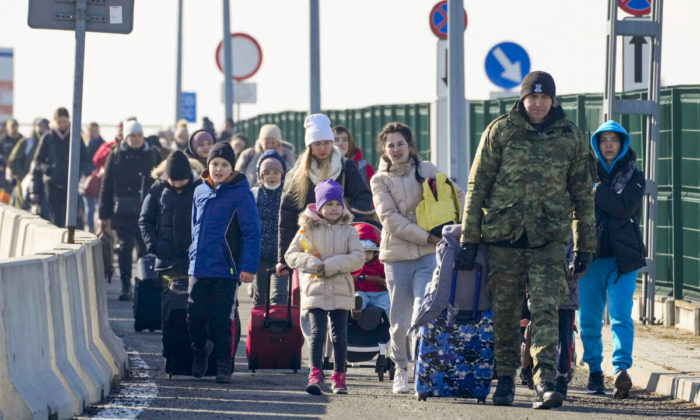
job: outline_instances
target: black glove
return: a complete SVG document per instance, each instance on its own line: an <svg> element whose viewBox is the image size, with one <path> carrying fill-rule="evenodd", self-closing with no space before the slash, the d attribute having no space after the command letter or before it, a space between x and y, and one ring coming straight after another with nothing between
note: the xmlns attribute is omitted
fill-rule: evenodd
<svg viewBox="0 0 700 420"><path fill-rule="evenodd" d="M570 277L577 280L583 277L587 273L587 269L592 261L592 255L589 253L574 252L574 258L572 262L569 267L569 273Z"/></svg>
<svg viewBox="0 0 700 420"><path fill-rule="evenodd" d="M461 243L459 250L455 257L454 266L455 269L463 271L471 271L474 267L474 261L476 257L478 249L478 244L473 244Z"/></svg>

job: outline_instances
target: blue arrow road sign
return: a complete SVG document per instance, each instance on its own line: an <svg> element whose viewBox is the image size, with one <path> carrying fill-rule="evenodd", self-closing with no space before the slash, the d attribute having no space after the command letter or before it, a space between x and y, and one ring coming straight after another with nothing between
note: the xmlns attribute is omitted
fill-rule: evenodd
<svg viewBox="0 0 700 420"><path fill-rule="evenodd" d="M488 77L494 84L505 89L509 89L520 85L523 79L530 71L530 60L526 51L520 45L510 42L505 42L497 45L492 48L487 55L485 62L485 69Z"/></svg>
<svg viewBox="0 0 700 420"><path fill-rule="evenodd" d="M183 117L187 122L191 123L195 123L197 115L196 110L196 93L192 92L182 92Z"/></svg>

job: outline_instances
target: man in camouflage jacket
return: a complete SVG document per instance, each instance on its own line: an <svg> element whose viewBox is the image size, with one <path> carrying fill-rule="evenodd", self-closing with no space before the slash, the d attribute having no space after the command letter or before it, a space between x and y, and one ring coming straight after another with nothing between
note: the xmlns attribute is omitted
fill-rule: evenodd
<svg viewBox="0 0 700 420"><path fill-rule="evenodd" d="M594 205L591 176L588 166L588 145L578 129L555 100L556 89L553 78L545 72L532 72L523 80L520 99L509 113L494 120L484 131L471 169L466 200L460 251L455 266L460 269L472 269L477 245L482 241L489 244L490 277L488 286L493 297L496 370L499 380L493 399L496 405L512 405L514 393L514 377L520 364L520 317L525 289L529 290L532 316L532 350L537 397L533 407L538 408L560 407L563 397L555 389L553 382L556 376L556 347L558 340L558 308L568 294L564 250L573 229L575 246L574 273L584 273L596 248Z"/></svg>

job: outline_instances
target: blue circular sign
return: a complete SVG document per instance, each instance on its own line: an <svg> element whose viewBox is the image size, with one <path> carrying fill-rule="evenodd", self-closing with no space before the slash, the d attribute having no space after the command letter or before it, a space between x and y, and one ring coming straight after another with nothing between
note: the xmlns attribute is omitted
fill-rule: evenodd
<svg viewBox="0 0 700 420"><path fill-rule="evenodd" d="M497 86L507 89L513 88L521 84L523 79L530 71L530 60L528 55L524 48L517 44L510 42L503 42L493 47L486 56L485 64L485 68L488 78Z"/></svg>

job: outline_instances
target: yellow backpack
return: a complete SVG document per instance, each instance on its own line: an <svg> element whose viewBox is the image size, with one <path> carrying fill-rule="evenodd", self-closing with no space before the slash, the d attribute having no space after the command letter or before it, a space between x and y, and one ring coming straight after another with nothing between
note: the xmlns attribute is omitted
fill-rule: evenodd
<svg viewBox="0 0 700 420"><path fill-rule="evenodd" d="M457 191L452 181L448 179L446 174L442 173L437 173L434 178L426 179L423 183L423 201L420 202L416 210L417 224L426 231L431 233L436 236L442 237L442 226L461 223L461 218L462 210Z"/></svg>

